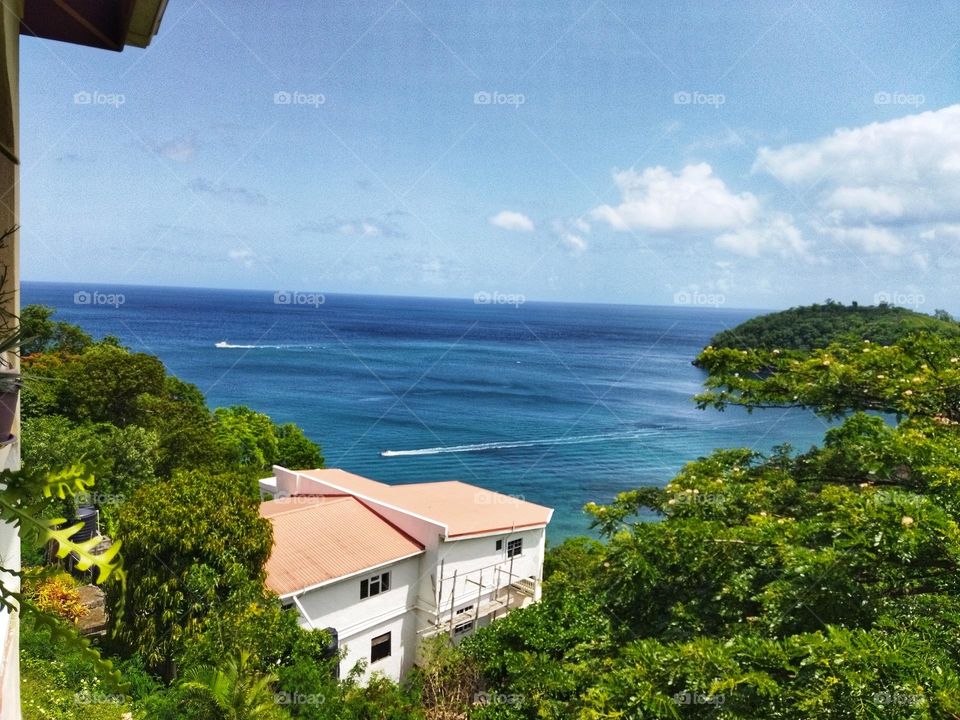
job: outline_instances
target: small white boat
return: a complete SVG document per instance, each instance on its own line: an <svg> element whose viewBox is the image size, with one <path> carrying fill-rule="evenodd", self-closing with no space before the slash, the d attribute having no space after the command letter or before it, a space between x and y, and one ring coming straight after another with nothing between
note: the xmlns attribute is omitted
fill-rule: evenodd
<svg viewBox="0 0 960 720"><path fill-rule="evenodd" d="M229 343L226 340L215 343L215 347L218 348L228 348L230 347Z"/></svg>

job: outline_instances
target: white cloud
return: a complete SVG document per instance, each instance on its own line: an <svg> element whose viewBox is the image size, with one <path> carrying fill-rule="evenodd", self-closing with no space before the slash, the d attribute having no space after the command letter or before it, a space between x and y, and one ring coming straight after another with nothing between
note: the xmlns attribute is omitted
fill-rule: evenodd
<svg viewBox="0 0 960 720"><path fill-rule="evenodd" d="M904 211L904 202L896 193L879 188L842 186L836 189L823 199L823 206L834 211L834 217L841 219L848 217L883 219L894 219L902 216Z"/></svg>
<svg viewBox="0 0 960 720"><path fill-rule="evenodd" d="M852 242L870 253L901 254L908 244L933 239L938 234L930 229L960 222L960 104L945 108L854 128L838 129L831 135L808 142L789 145L774 149L766 147L759 149L753 170L770 173L782 182L806 192L816 187L814 200L823 217L816 219L823 234L843 242Z"/></svg>
<svg viewBox="0 0 960 720"><path fill-rule="evenodd" d="M721 235L715 238L715 245L735 253L755 258L765 251L773 251L785 256L807 256L809 247L801 232L795 225L791 216L783 214L775 214L762 222L747 226Z"/></svg>
<svg viewBox="0 0 960 720"><path fill-rule="evenodd" d="M661 234L673 233L706 234L721 233L713 238L716 245L735 254L753 257L770 251L785 255L806 256L808 249L807 243L789 215L765 211L758 197L749 192L737 193L729 189L722 179L715 176L709 163L685 166L677 175L660 166L646 169L639 173L632 169L614 174L614 179L622 194L621 203L615 207L606 204L590 212L593 219L607 223L616 230L627 231L638 230Z"/></svg>
<svg viewBox="0 0 960 720"><path fill-rule="evenodd" d="M588 245L585 239L581 236L571 232L566 232L561 235L561 241L574 255L582 255L586 250Z"/></svg>
<svg viewBox="0 0 960 720"><path fill-rule="evenodd" d="M591 232L591 226L582 217L567 219L557 219L552 221L550 225L552 231L559 240L559 244L566 248L571 255L578 256L583 254L587 251L589 244L585 236Z"/></svg>
<svg viewBox="0 0 960 720"><path fill-rule="evenodd" d="M195 157L197 146L196 138L195 134L188 134L158 145L156 148L157 152L169 159L181 162L189 162Z"/></svg>
<svg viewBox="0 0 960 720"><path fill-rule="evenodd" d="M899 234L887 228L871 225L847 227L827 225L817 223L816 228L822 233L845 244L852 244L869 253L900 254L904 249L904 242Z"/></svg>
<svg viewBox="0 0 960 720"><path fill-rule="evenodd" d="M723 180L715 176L709 163L687 165L676 175L661 166L646 168L641 174L632 169L615 173L614 180L621 193L621 202L618 206L603 205L590 212L593 219L605 222L618 231L643 230L663 233L710 230L730 230L748 225L758 216L760 201L750 192L737 194L729 190Z"/></svg>
<svg viewBox="0 0 960 720"><path fill-rule="evenodd" d="M490 224L508 230L524 232L532 232L535 228L533 221L527 216L521 213L507 210L504 210L489 218Z"/></svg>
<svg viewBox="0 0 960 720"><path fill-rule="evenodd" d="M345 235L353 235L365 237L374 237L382 234L381 229L376 225L372 223L364 221L359 221L341 224L338 228L339 233Z"/></svg>
<svg viewBox="0 0 960 720"><path fill-rule="evenodd" d="M376 217L371 216L363 217L348 217L328 216L322 219L308 222L301 226L302 231L326 235L338 235L352 237L375 238L379 237L390 238L401 238L406 235L395 219L407 215L402 211L395 210Z"/></svg>
<svg viewBox="0 0 960 720"><path fill-rule="evenodd" d="M247 269L253 268L257 261L256 254L251 250L243 248L233 248L228 253L228 257L242 266Z"/></svg>

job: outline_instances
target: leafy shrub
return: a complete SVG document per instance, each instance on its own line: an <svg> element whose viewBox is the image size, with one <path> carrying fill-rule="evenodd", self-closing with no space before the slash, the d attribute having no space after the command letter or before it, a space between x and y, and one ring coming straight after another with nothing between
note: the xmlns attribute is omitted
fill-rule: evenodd
<svg viewBox="0 0 960 720"><path fill-rule="evenodd" d="M28 596L32 599L38 609L44 612L50 613L75 624L87 614L87 608L82 604L76 581L69 574L61 573L56 575L45 577L35 584L26 588Z"/></svg>

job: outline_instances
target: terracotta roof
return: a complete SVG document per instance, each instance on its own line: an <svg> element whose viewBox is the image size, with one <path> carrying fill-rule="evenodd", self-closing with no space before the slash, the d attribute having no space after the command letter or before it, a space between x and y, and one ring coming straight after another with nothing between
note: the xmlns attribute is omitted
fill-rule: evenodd
<svg viewBox="0 0 960 720"><path fill-rule="evenodd" d="M348 492L392 505L446 525L450 537L543 526L550 522L553 510L524 500L457 481L434 482L399 485L389 485L337 469L297 471L301 475L315 478Z"/></svg>
<svg viewBox="0 0 960 720"><path fill-rule="evenodd" d="M423 551L421 545L348 494L323 496L296 496L262 503L259 512L273 524L274 543L271 555L266 564L267 586L274 592L282 596L334 579L375 567Z"/></svg>

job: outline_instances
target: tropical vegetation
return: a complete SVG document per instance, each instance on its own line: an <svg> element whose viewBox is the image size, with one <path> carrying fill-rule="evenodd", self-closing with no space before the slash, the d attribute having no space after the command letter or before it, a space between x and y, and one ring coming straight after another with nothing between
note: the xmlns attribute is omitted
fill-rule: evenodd
<svg viewBox="0 0 960 720"><path fill-rule="evenodd" d="M337 681L323 632L305 632L263 587L263 567L270 545L269 526L259 518L254 478L270 458L284 455L283 434L250 409L207 412L185 384L148 371L140 393L125 362L147 371L153 364L109 340L67 350L47 345L29 365L55 378L78 377L66 369L92 351L115 369L81 391L43 387L24 402L38 435L25 454L42 469L93 446L106 485L123 498L107 515L124 546L126 586L108 586L114 635L100 649L117 661L130 709L150 718L399 718L561 719L698 718L799 720L809 718L960 718L960 332L947 316L889 326L898 311L848 312L827 304L731 332L747 341L738 346L714 342L697 357L706 385L695 401L704 409L802 408L825 420L824 441L814 448L724 449L691 461L663 486L638 487L604 504L587 505L597 536L570 539L547 553L543 602L511 614L453 647L442 639L427 647L425 664L402 686L379 677L362 687L354 675ZM28 640L24 648L26 681L73 694L81 660L64 650L66 668L37 670L38 643ZM144 408L171 403L208 432L205 440L180 437ZM820 317L833 313L843 320L811 331L791 328L797 316ZM853 317L877 322L852 336ZM49 593L70 607L63 588ZM93 434L104 438L102 444L84 445ZM27 718L46 716L27 708Z"/></svg>

